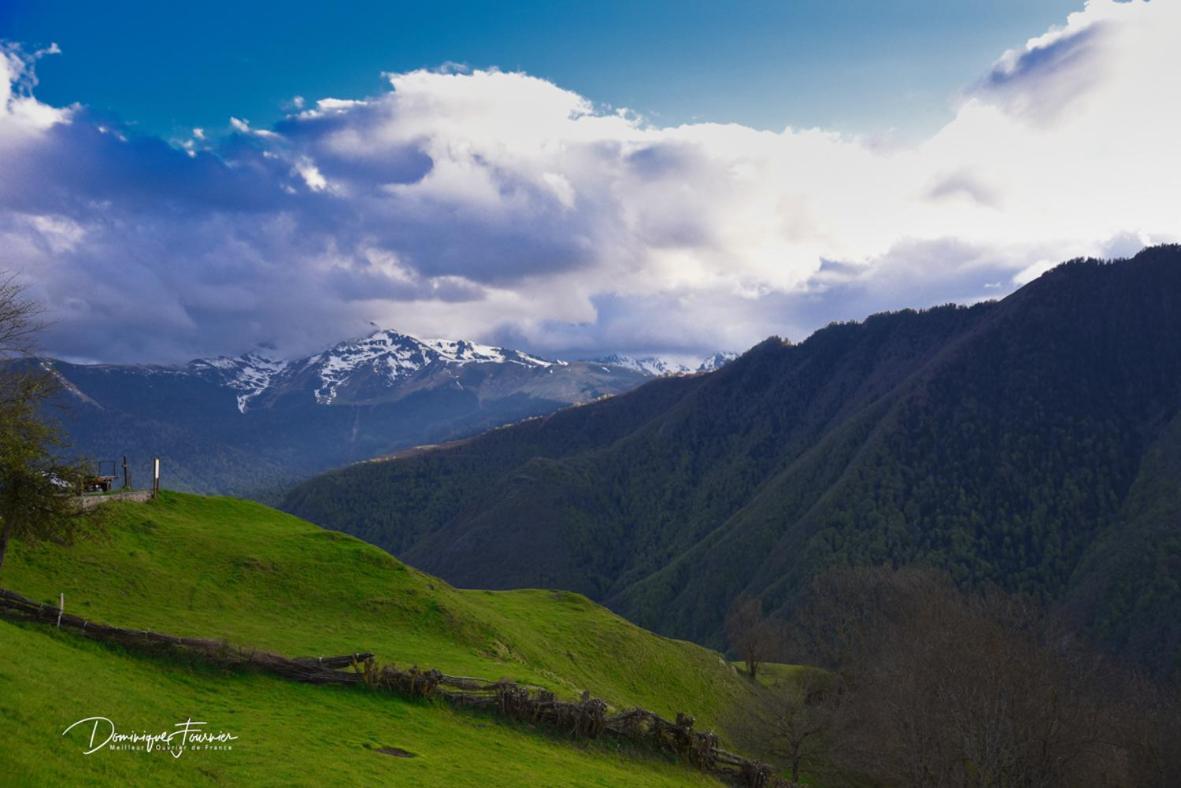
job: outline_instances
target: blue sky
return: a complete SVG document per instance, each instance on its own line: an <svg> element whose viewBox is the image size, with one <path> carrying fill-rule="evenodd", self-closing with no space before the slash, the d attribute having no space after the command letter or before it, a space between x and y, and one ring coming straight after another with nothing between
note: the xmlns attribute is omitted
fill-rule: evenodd
<svg viewBox="0 0 1181 788"><path fill-rule="evenodd" d="M744 349L773 334L798 340L832 320L860 319L875 311L1000 297L1072 256L1125 256L1148 244L1181 240L1181 4L1172 1L992 2L569 3L429 4L227 4L25 3L0 3L0 272L13 273L48 313L43 351L74 360L167 362L260 349L279 356L309 353L378 325L421 336L466 338L568 359L615 352L685 356Z"/></svg>
<svg viewBox="0 0 1181 788"><path fill-rule="evenodd" d="M766 129L818 126L853 132L914 134L928 131L950 117L953 96L999 53L1080 8L1081 0L789 0L750 2L643 1L631 2L202 2L73 2L9 0L0 5L0 37L34 46L58 42L64 55L42 63L40 98L56 106L77 102L115 114L149 132L170 135L190 127L221 128L232 114L268 126L294 95L361 98L381 89L380 72L439 66L448 61L529 72L602 103L629 107L665 125L697 120L735 122Z"/></svg>

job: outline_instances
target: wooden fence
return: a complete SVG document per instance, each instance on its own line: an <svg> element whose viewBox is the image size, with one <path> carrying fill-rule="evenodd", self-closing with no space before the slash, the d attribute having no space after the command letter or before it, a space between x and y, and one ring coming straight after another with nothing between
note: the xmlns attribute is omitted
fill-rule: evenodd
<svg viewBox="0 0 1181 788"><path fill-rule="evenodd" d="M206 662L222 666L255 669L290 680L315 684L357 685L406 697L438 699L460 708L477 709L581 739L615 738L680 758L699 769L731 783L752 788L775 788L788 785L768 766L722 749L715 733L694 731L694 719L682 713L673 722L641 707L609 714L608 703L584 693L578 701L562 701L547 689L506 680L492 681L470 677L450 676L437 670L401 669L391 665L378 666L373 655L367 652L328 657L285 657L274 653L234 646L221 640L180 637L148 631L120 628L86 620L51 605L34 602L14 592L0 589L0 613L8 617L52 624L104 642L143 652L169 652L195 656Z"/></svg>

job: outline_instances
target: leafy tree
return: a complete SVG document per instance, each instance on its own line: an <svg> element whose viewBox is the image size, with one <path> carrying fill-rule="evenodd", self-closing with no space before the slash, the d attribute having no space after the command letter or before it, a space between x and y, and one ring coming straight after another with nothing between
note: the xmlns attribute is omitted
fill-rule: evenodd
<svg viewBox="0 0 1181 788"><path fill-rule="evenodd" d="M55 461L54 451L60 444L56 430L41 418L40 407L55 388L54 378L13 361L29 352L31 340L38 328L36 306L25 298L19 284L10 277L0 280L0 372L0 569L3 564L8 545L13 537L62 539L69 536L79 521L80 509L74 494L81 471Z"/></svg>

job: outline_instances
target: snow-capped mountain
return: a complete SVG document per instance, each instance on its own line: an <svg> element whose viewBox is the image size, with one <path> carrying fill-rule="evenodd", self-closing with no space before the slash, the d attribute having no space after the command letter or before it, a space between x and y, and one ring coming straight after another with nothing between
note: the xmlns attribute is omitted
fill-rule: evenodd
<svg viewBox="0 0 1181 788"><path fill-rule="evenodd" d="M718 352L704 358L697 367L696 372L711 372L719 369L737 358L739 354L734 352Z"/></svg>
<svg viewBox="0 0 1181 788"><path fill-rule="evenodd" d="M214 379L235 392L239 412L245 413L253 400L270 391L290 384L292 380L313 378L317 381L312 393L316 403L326 405L336 403L340 389L356 384L359 378L382 382L390 388L433 367L458 367L475 364L510 364L528 368L544 369L554 366L565 366L567 362L546 360L520 351L475 343L464 340L422 339L390 330L380 330L363 338L344 341L320 353L288 361L275 360L257 353L248 353L239 357L219 357L195 360L180 368L154 367L157 372L176 374L193 373Z"/></svg>
<svg viewBox="0 0 1181 788"><path fill-rule="evenodd" d="M279 360L259 353L194 360L184 365L79 365L45 358L40 362L62 382L63 425L74 450L97 459L127 455L133 463L161 456L171 484L182 489L253 494L329 468L419 445L468 436L500 425L630 390L668 369L654 366L544 359L527 353L460 340L419 338L384 329L302 358Z"/></svg>
<svg viewBox="0 0 1181 788"><path fill-rule="evenodd" d="M658 377L662 376L691 374L714 371L738 356L734 353L716 353L701 360L652 356L631 356L619 354L613 354L588 360L589 363L594 363L609 367L616 367L632 370L646 375Z"/></svg>
<svg viewBox="0 0 1181 788"><path fill-rule="evenodd" d="M432 365L459 366L470 364L516 364L524 367L545 368L558 363L545 360L518 351L474 343L463 340L421 339L389 330L380 330L363 339L343 342L326 351L291 365L316 368L320 383L315 392L315 400L321 404L332 404L336 399L338 389L361 371L385 378L390 385L419 373Z"/></svg>
<svg viewBox="0 0 1181 788"><path fill-rule="evenodd" d="M703 360L649 356L637 357L615 354L581 362L550 360L516 350L453 339L423 339L391 330L379 330L365 337L343 341L318 354L286 361L269 358L258 353L195 360L183 367L151 367L156 373L176 375L196 374L233 391L238 411L244 415L251 408L270 406L278 398L310 395L315 404L330 405L394 400L410 392L443 386L486 389L491 378L501 385L506 377L529 389L561 387L571 379L590 372L614 375L624 372L645 377L689 374L714 370L733 358L733 354L716 354ZM561 402L578 402L588 398L569 389L555 398ZM484 375L460 374L463 367L482 367ZM622 390L612 385L596 395Z"/></svg>

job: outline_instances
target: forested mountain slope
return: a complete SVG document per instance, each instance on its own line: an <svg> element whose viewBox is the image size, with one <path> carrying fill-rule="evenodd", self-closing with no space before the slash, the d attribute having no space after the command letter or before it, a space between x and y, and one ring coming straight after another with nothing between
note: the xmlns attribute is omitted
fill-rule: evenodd
<svg viewBox="0 0 1181 788"><path fill-rule="evenodd" d="M460 446L328 474L297 487L284 506L322 525L349 531L457 584L501 587L544 585L582 591L656 630L718 646L725 609L739 593L761 594L769 607L789 604L805 579L824 566L845 563L935 564L969 585L991 582L1060 602L1114 646L1151 650L1157 662L1175 659L1181 550L1176 494L1181 436L1181 247L1149 248L1126 262L1074 261L1060 266L1000 302L875 315L860 323L832 324L797 346L771 338L714 374L653 382L628 394L485 435Z"/></svg>

